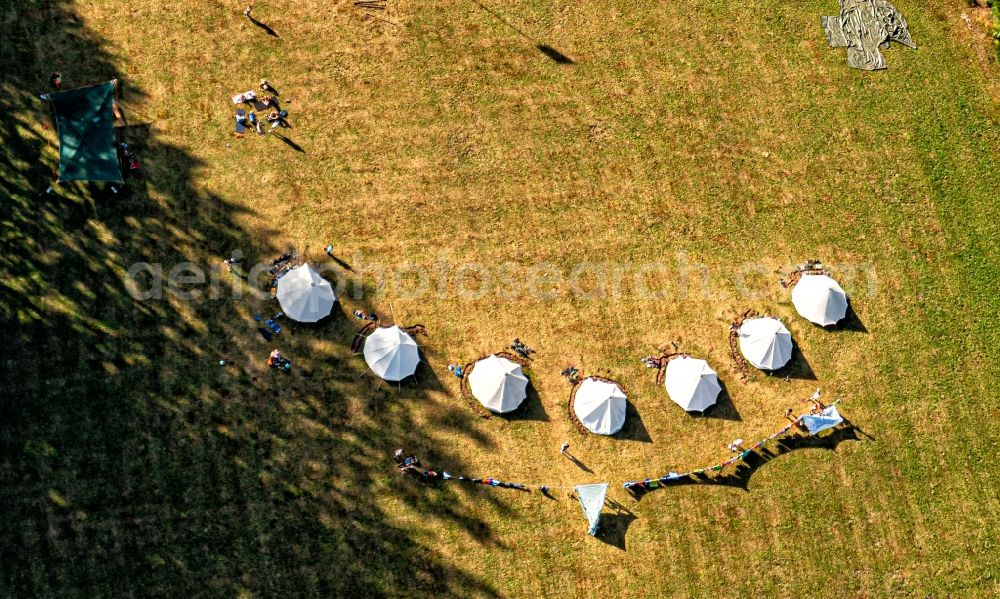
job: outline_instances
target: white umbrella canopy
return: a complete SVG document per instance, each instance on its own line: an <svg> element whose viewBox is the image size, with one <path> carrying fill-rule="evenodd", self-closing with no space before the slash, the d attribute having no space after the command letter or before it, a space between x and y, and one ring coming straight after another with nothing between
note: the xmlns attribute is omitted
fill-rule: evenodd
<svg viewBox="0 0 1000 599"><path fill-rule="evenodd" d="M474 397L485 407L492 412L505 413L515 410L526 397L526 392L528 381L522 370L520 365L506 358L492 355L475 363L468 377L471 391Z"/></svg>
<svg viewBox="0 0 1000 599"><path fill-rule="evenodd" d="M573 410L575 414L585 428L597 434L610 435L619 431L624 424L626 409L626 396L617 384L588 377L580 385L575 394Z"/></svg>
<svg viewBox="0 0 1000 599"><path fill-rule="evenodd" d="M697 359L687 356L682 356L668 361L665 376L665 388L669 397L681 407L687 411L703 411L715 404L721 389L716 373L705 360Z"/></svg>
<svg viewBox="0 0 1000 599"><path fill-rule="evenodd" d="M741 353L755 367L762 370L776 370L784 366L790 360L792 353L792 340L791 335L785 326L777 319L770 317L746 319L739 330L739 345Z"/></svg>
<svg viewBox="0 0 1000 599"><path fill-rule="evenodd" d="M412 375L415 371L419 362L419 349L413 338L398 326L394 325L390 327L379 327L370 335L366 338L363 351L366 362L375 374L387 381L398 381Z"/></svg>
<svg viewBox="0 0 1000 599"><path fill-rule="evenodd" d="M306 264L295 268L289 271L277 281L277 291L276 295L283 312L291 319L302 322L315 322L329 315L336 300L336 296L330 283L317 273L310 265Z"/></svg>
<svg viewBox="0 0 1000 599"><path fill-rule="evenodd" d="M847 295L837 282L827 275L814 274L810 275L802 275L792 291L792 302L798 312L801 316L814 323L823 326L829 326L835 324L846 316L848 305Z"/></svg>

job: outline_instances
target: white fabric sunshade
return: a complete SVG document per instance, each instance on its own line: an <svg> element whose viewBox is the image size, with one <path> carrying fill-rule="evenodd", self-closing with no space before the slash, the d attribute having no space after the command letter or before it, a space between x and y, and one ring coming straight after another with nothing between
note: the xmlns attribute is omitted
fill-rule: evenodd
<svg viewBox="0 0 1000 599"><path fill-rule="evenodd" d="M626 396L617 384L603 381L591 377L584 380L576 391L573 408L575 414L585 428L597 434L610 435L619 431L624 424L626 411Z"/></svg>
<svg viewBox="0 0 1000 599"><path fill-rule="evenodd" d="M665 375L665 389L672 400L687 411L703 411L714 404L721 389L716 373L705 360L697 359L687 356L683 356L672 359L668 362Z"/></svg>
<svg viewBox="0 0 1000 599"><path fill-rule="evenodd" d="M829 276L817 274L809 275L802 275L792 291L792 302L798 313L809 321L822 326L834 325L846 316L848 305L847 295L837 282Z"/></svg>
<svg viewBox="0 0 1000 599"><path fill-rule="evenodd" d="M526 397L526 392L528 380L524 374L520 365L506 358L492 355L475 363L468 377L470 389L474 397L488 410L499 413L505 413L515 410Z"/></svg>
<svg viewBox="0 0 1000 599"><path fill-rule="evenodd" d="M335 294L332 286L309 265L305 264L290 270L283 276L277 280L277 298L283 312L291 319L302 322L315 322L329 315L336 300Z"/></svg>
<svg viewBox="0 0 1000 599"><path fill-rule="evenodd" d="M742 355L756 368L764 370L776 370L784 366L790 360L792 353L792 340L791 335L785 326L777 319L770 317L746 319L739 330L739 345Z"/></svg>
<svg viewBox="0 0 1000 599"><path fill-rule="evenodd" d="M412 375L415 371L419 362L419 349L413 338L398 326L394 325L390 327L378 327L365 341L363 353L367 363L375 374L388 381L398 381Z"/></svg>

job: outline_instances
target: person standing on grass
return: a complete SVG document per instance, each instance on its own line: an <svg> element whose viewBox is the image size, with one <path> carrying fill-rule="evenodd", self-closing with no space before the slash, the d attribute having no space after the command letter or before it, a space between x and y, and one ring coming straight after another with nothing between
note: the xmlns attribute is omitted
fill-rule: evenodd
<svg viewBox="0 0 1000 599"><path fill-rule="evenodd" d="M251 16L252 8L252 4L247 6L243 12L244 16L250 19L254 18Z"/></svg>

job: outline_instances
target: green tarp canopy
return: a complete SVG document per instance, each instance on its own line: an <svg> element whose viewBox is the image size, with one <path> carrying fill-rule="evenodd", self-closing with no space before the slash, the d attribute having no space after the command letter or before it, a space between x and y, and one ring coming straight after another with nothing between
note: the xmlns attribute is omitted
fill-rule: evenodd
<svg viewBox="0 0 1000 599"><path fill-rule="evenodd" d="M60 150L59 182L88 181L123 182L116 146L115 119L114 103L117 81L110 81L97 85L49 94L48 98L52 104L55 114Z"/></svg>

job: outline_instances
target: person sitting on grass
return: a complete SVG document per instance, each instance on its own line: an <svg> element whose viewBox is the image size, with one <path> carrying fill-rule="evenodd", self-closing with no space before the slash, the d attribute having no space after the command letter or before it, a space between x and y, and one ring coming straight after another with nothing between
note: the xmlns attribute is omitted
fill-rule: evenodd
<svg viewBox="0 0 1000 599"><path fill-rule="evenodd" d="M570 384L576 385L579 381L579 370L572 366L560 372L560 375L566 378Z"/></svg>
<svg viewBox="0 0 1000 599"><path fill-rule="evenodd" d="M461 365L453 364L449 364L448 368L450 372L452 372L457 378L461 379L463 375L463 370Z"/></svg>
<svg viewBox="0 0 1000 599"><path fill-rule="evenodd" d="M404 457L402 449L397 449L393 457L398 469L402 472L411 472L415 474L422 474L419 461L416 457L412 455Z"/></svg>
<svg viewBox="0 0 1000 599"><path fill-rule="evenodd" d="M516 337L511 344L511 349L516 353L522 357L526 359L530 358L530 354L534 353L534 350L530 348L523 343Z"/></svg>
<svg viewBox="0 0 1000 599"><path fill-rule="evenodd" d="M267 116L268 120L271 124L271 130L279 126L288 127L286 120L288 113L286 110L281 110L279 111L273 111Z"/></svg>
<svg viewBox="0 0 1000 599"><path fill-rule="evenodd" d="M274 349L270 354L267 363L269 367L276 368L289 373L292 365L290 361L283 357L277 349Z"/></svg>

